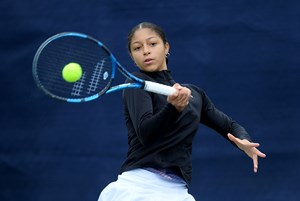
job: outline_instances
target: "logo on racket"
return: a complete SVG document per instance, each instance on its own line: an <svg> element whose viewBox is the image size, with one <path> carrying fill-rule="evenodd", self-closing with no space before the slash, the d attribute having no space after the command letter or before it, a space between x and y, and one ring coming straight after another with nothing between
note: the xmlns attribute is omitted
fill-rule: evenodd
<svg viewBox="0 0 300 201"><path fill-rule="evenodd" d="M106 80L107 79L109 75L107 71L103 74L103 80Z"/></svg>

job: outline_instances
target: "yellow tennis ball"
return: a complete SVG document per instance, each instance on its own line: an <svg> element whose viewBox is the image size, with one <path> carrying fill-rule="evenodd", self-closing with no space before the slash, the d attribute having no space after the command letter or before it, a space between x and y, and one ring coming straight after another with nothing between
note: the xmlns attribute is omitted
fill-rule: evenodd
<svg viewBox="0 0 300 201"><path fill-rule="evenodd" d="M65 66L64 67L62 71L62 75L63 79L67 82L73 83L77 81L81 78L82 74L82 70L81 66L77 63L72 62L70 63Z"/></svg>

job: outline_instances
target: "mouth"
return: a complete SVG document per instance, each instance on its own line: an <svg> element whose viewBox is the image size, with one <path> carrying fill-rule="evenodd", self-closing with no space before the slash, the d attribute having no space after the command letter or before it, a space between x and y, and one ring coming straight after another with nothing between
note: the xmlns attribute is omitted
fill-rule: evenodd
<svg viewBox="0 0 300 201"><path fill-rule="evenodd" d="M150 58L149 59L145 59L144 62L145 64L149 64L153 62L151 61L155 60Z"/></svg>

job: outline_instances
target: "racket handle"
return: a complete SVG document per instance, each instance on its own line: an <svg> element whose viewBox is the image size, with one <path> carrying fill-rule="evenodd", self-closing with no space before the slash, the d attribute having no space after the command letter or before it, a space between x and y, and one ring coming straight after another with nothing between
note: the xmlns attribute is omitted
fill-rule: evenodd
<svg viewBox="0 0 300 201"><path fill-rule="evenodd" d="M152 92L168 96L173 94L176 90L176 89L170 86L165 85L157 83L150 81L145 81L144 90L151 92Z"/></svg>

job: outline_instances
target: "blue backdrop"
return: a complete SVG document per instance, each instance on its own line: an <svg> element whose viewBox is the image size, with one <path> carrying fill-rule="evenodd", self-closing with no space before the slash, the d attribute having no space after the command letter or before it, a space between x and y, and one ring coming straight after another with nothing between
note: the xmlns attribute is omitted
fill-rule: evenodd
<svg viewBox="0 0 300 201"><path fill-rule="evenodd" d="M166 31L171 47L171 53L169 67L177 81L181 83L192 83L204 88L216 105L247 128L254 140L261 143L261 150L267 154L267 158L260 161L258 174L252 173L252 161L212 130L201 125L194 144L193 155L194 168L192 185L190 191L198 201L254 201L295 201L300 199L299 177L300 163L299 133L300 69L300 2L295 0L191 0L187 2L180 0L165 1L159 0L138 1L134 0L46 1L34 0L2 0L0 7L0 55L1 59L0 74L1 97L0 102L0 201L25 201L96 201L101 190L110 182L116 179L120 166L126 155L127 147L127 135L122 113L121 92L115 93L92 102L83 104L69 104L46 97L35 85L31 73L32 60L36 50L43 41L54 34L66 31L75 31L89 34L102 41L109 47L121 63L131 71L137 70L127 53L126 46L126 35L133 26L143 21L149 21L161 25Z"/></svg>

